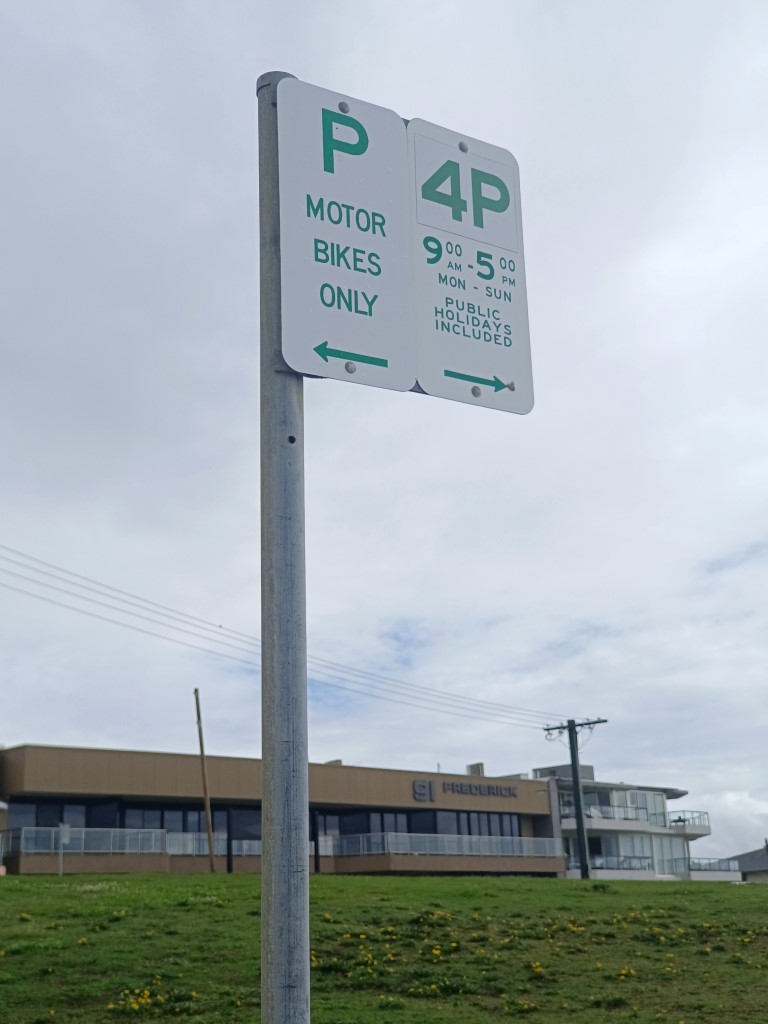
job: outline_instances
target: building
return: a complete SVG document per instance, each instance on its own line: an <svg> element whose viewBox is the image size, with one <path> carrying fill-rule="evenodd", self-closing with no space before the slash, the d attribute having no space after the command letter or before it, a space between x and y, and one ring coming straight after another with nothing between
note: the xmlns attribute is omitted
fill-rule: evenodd
<svg viewBox="0 0 768 1024"><path fill-rule="evenodd" d="M692 857L690 851L691 841L711 834L709 815L704 811L670 809L668 803L688 795L686 790L596 781L592 766L581 765L580 774L591 877L606 879L688 879L702 881L739 881L741 877L736 861ZM567 867L567 877L580 877L573 778L570 764L534 769L533 780L548 780L553 785L554 835L562 838Z"/></svg>
<svg viewBox="0 0 768 1024"><path fill-rule="evenodd" d="M561 841L553 837L548 785L530 781L352 767L334 763L309 765L310 869L330 873L480 873L558 875L565 871ZM199 757L190 755L35 746L0 749L0 798L8 803L3 859L9 873L55 873L61 864L66 872L153 871L187 872L208 870L208 848ZM239 871L260 871L262 767L258 759L207 757L217 868Z"/></svg>
<svg viewBox="0 0 768 1024"><path fill-rule="evenodd" d="M734 859L737 861L741 875L741 879L746 882L768 883L768 839L766 839L763 847L756 850L737 855Z"/></svg>
<svg viewBox="0 0 768 1024"><path fill-rule="evenodd" d="M486 873L579 877L571 766L541 767L528 776L485 777L482 764L470 766L466 775L354 767L335 762L309 765L310 870L328 873ZM9 873L96 872L191 872L208 870L208 844L200 759L193 755L26 745L0 750L0 800L8 804L4 820L0 809L0 853ZM736 861L704 861L690 858L689 842L711 832L706 812L668 811L667 802L685 796L684 790L596 782L590 766L581 766L591 872L594 878L675 878L740 880ZM208 756L207 763L211 800L214 854L218 871L260 871L262 766L258 759Z"/></svg>

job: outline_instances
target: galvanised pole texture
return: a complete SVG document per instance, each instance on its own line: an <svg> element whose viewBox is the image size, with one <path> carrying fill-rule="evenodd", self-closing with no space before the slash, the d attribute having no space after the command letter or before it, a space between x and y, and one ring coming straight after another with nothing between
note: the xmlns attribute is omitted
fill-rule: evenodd
<svg viewBox="0 0 768 1024"><path fill-rule="evenodd" d="M277 83L288 74L272 71L258 78L260 219L261 442L262 743L263 764L261 957L262 1019L265 1024L309 1024L309 876L306 609L303 443L303 378L286 366L281 354L280 241L277 118Z"/></svg>

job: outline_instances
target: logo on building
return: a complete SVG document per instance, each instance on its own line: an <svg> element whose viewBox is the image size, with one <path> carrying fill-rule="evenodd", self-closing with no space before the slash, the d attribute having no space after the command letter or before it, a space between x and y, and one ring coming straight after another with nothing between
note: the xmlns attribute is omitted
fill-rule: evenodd
<svg viewBox="0 0 768 1024"><path fill-rule="evenodd" d="M434 782L426 780L413 780L412 785L412 793L414 801L425 802L431 802L435 801Z"/></svg>

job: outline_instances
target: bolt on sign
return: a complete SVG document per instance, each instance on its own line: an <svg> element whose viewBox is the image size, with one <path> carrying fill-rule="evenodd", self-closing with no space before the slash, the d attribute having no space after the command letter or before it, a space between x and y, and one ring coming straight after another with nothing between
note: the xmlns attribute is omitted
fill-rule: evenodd
<svg viewBox="0 0 768 1024"><path fill-rule="evenodd" d="M408 252L410 247L409 204L405 171L407 157L405 127L397 113L286 77L278 83L278 142L281 242L282 342L284 360L296 372L405 391L414 387L416 359L409 333L410 295Z"/></svg>
<svg viewBox="0 0 768 1024"><path fill-rule="evenodd" d="M277 85L281 239L282 341L284 360L297 372L405 391L417 386L429 395L516 413L527 413L534 406L521 220L519 171L510 152L421 120L404 123L397 113L286 77Z"/></svg>

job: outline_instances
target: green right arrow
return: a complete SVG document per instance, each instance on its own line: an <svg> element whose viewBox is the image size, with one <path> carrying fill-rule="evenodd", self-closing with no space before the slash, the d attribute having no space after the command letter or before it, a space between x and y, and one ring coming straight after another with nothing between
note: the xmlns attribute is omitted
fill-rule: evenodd
<svg viewBox="0 0 768 1024"><path fill-rule="evenodd" d="M444 370L444 375L447 377L466 381L486 386L493 387L495 393L504 389L508 386L495 375L491 380L448 370Z"/></svg>

